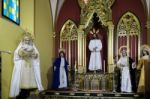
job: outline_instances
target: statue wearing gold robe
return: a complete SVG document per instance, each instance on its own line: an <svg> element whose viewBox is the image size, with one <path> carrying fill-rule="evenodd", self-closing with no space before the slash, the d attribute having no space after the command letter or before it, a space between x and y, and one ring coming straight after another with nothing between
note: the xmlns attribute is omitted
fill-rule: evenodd
<svg viewBox="0 0 150 99"><path fill-rule="evenodd" d="M150 59L149 56L149 52L147 50L143 49L142 54L143 54L141 58L138 63L137 70L141 70L140 76L139 80L138 87L137 91L140 92L144 92L145 88L145 76L144 78L145 74L144 76L145 71L144 66L144 62L149 60Z"/></svg>

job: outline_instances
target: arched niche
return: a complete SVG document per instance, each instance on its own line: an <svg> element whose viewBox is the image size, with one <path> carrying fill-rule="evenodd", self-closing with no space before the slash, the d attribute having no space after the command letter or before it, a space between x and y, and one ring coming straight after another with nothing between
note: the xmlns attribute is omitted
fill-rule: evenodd
<svg viewBox="0 0 150 99"><path fill-rule="evenodd" d="M116 55L118 59L121 48L124 48L121 46L126 46L127 48L128 54L136 63L140 57L140 35L141 29L140 22L137 16L131 12L127 11L129 12L124 13L121 18L120 18L118 23L117 26L117 32L115 38L116 36Z"/></svg>
<svg viewBox="0 0 150 99"><path fill-rule="evenodd" d="M102 25L101 21L99 21L99 16L98 18L97 13L93 13L93 16L91 20L93 25L92 26L90 29L90 31L85 31L87 32L86 35L86 68L87 72L92 72L88 69L89 65L91 51L89 49L89 44L91 39L93 39L93 34L90 32L94 32L94 30L97 31L96 36L97 34L97 38L101 40L102 44L102 50L100 52L101 56L101 60L98 60L102 62L102 70L98 70L97 72L107 71L106 70L107 68L105 64L107 63L107 55L108 57L107 50L108 49L107 46L108 48L107 43L108 45L107 40L107 33L108 31L107 26Z"/></svg>
<svg viewBox="0 0 150 99"><path fill-rule="evenodd" d="M105 65L106 65L107 69L106 71L111 72L112 72L113 64L113 48L113 38L114 26L112 20L112 14L111 7L115 1L116 0L86 0L86 3L85 0L78 0L79 4L81 8L80 23L78 29L78 66L82 69L80 70L85 70L82 72L86 72L87 70L87 55L88 57L87 49L87 45L88 41L87 40L87 36L89 32L92 28L94 24L92 20L93 19L93 15L96 13L98 18L99 18L98 22L100 23L101 29L105 29L106 30L105 33L107 37L107 45L106 43L107 48L109 48L106 53L104 53L107 57Z"/></svg>
<svg viewBox="0 0 150 99"><path fill-rule="evenodd" d="M69 68L74 68L74 65L76 65L78 61L77 62L78 54L78 38L77 27L75 23L71 20L70 19L66 21L63 26L60 32L60 48L64 48L65 49L66 57L68 61L70 66L72 66Z"/></svg>

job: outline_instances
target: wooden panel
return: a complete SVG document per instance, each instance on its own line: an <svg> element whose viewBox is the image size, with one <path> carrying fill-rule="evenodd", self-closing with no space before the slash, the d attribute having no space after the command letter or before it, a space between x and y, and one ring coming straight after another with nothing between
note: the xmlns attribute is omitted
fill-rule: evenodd
<svg viewBox="0 0 150 99"><path fill-rule="evenodd" d="M150 95L150 59L149 61L145 61L144 63L145 69L145 99L149 99Z"/></svg>

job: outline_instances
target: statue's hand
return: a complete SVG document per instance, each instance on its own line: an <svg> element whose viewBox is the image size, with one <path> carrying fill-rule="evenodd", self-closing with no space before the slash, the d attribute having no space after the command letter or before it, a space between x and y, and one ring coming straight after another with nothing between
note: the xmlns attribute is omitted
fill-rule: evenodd
<svg viewBox="0 0 150 99"><path fill-rule="evenodd" d="M93 48L94 53L95 52L97 48L96 46L95 48Z"/></svg>
<svg viewBox="0 0 150 99"><path fill-rule="evenodd" d="M54 72L56 70L56 66L54 66Z"/></svg>
<svg viewBox="0 0 150 99"><path fill-rule="evenodd" d="M32 53L31 56L31 57L35 59L39 56L35 53Z"/></svg>
<svg viewBox="0 0 150 99"><path fill-rule="evenodd" d="M126 65L120 64L121 67L124 67Z"/></svg>
<svg viewBox="0 0 150 99"><path fill-rule="evenodd" d="M136 63L134 63L136 62L132 63L132 69L135 69L136 67Z"/></svg>

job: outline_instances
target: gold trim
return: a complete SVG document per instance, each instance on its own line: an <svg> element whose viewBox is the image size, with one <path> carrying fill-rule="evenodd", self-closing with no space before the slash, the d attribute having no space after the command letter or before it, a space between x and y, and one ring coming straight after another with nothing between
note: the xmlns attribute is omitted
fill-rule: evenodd
<svg viewBox="0 0 150 99"><path fill-rule="evenodd" d="M140 56L141 56L141 54L143 49L147 50L150 53L150 46L145 44L141 46L141 49L139 50L140 51ZM142 58L140 57L140 58Z"/></svg>
<svg viewBox="0 0 150 99"><path fill-rule="evenodd" d="M150 46L145 44L143 45L142 45L140 50L142 50L146 48L150 53Z"/></svg>
<svg viewBox="0 0 150 99"><path fill-rule="evenodd" d="M129 51L127 47L128 46L121 46L119 49L119 55L121 55L121 51L123 48L127 48L128 51L126 52L129 53Z"/></svg>
<svg viewBox="0 0 150 99"><path fill-rule="evenodd" d="M82 69L86 70L86 43L87 43L86 41L87 33L89 33L90 29L91 29L93 24L92 22L93 14L96 13L99 18L99 20L102 24L102 26L107 27L108 27L108 45L107 45L109 49L108 50L107 54L108 60L107 58L108 62L106 65L108 65L108 72L109 72L113 69L109 68L111 67L113 63L114 65L113 60L113 49L114 49L113 45L113 41L114 27L112 20L111 6L114 4L115 0L89 0L87 4L85 4L83 0L78 0L78 2L81 8L80 23L78 31L79 32L77 33L82 35L77 35L82 37L78 37L78 42L82 43L81 44L77 43L79 44L78 47L81 50L77 50L80 51L77 56L82 56L78 58L82 66L84 66L84 68ZM81 34L82 32L83 34L83 35ZM80 59L81 58L83 59L80 60ZM83 47L82 45L83 43ZM83 42L80 42L81 41ZM83 55L80 55L81 54Z"/></svg>
<svg viewBox="0 0 150 99"><path fill-rule="evenodd" d="M71 61L71 43L72 45L71 41L78 40L77 27L75 23L71 20L70 19L66 21L62 28L60 32L60 48L64 47L62 45L63 42L66 42L68 46L68 53L66 53L70 55L68 55L68 59L70 66L72 64Z"/></svg>
<svg viewBox="0 0 150 99"><path fill-rule="evenodd" d="M147 42L148 40L147 44L150 45L150 15L148 15L147 19L148 17L146 25L147 29Z"/></svg>
<svg viewBox="0 0 150 99"><path fill-rule="evenodd" d="M71 56L70 49L70 41L73 40L78 40L78 66L82 66L83 71L86 71L86 51L86 43L87 34L90 30L91 29L93 24L92 22L93 14L96 13L99 18L99 21L103 24L101 25L108 28L108 45L107 43L108 50L107 54L108 60L107 58L108 62L106 65L108 65L108 72L110 72L112 67L111 67L113 63L113 48L114 50L113 42L114 26L112 20L112 15L111 6L114 4L115 0L89 0L87 4L85 4L83 0L78 0L78 2L81 8L80 23L78 27L79 27L78 29L74 22L70 20L66 21L61 30L60 35L60 47L62 47L62 42L64 41L68 41L69 43L69 62L70 60L70 54ZM74 33L73 30L77 31L75 38L71 38L73 37L72 33ZM74 27L76 28L73 28Z"/></svg>
<svg viewBox="0 0 150 99"><path fill-rule="evenodd" d="M138 20L137 16L136 16L132 13L128 11L129 12L127 12L121 17L117 26L117 44L116 48L117 52L117 55L119 55L118 46L118 37L125 37L123 36L127 37L127 44L126 44L128 52L132 47L132 45L130 49L129 45L130 47L129 41L129 37L132 36L136 36L138 37L138 41L135 42L138 43L138 49L140 49L140 33L141 29L139 20ZM139 60L140 57L140 50L138 50L138 54L137 56ZM131 54L132 56L132 51Z"/></svg>

